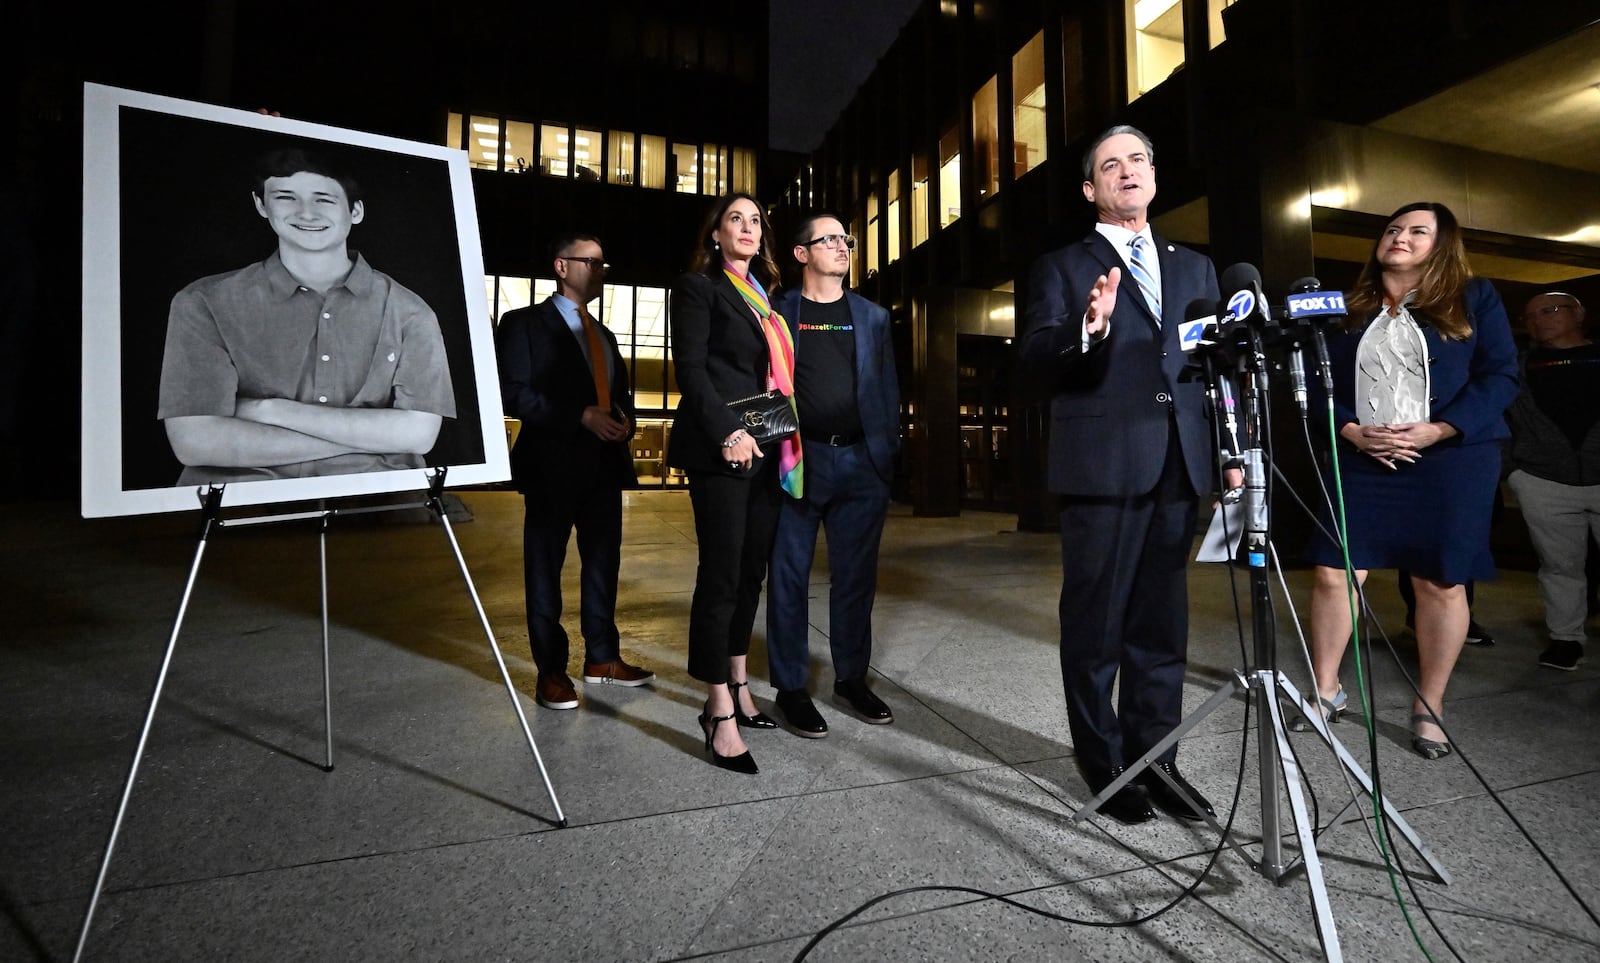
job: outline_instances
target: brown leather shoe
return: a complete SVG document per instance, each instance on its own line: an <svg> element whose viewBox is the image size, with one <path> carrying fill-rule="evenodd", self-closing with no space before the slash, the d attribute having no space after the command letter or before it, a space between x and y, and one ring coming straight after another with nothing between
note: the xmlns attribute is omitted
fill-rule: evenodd
<svg viewBox="0 0 1600 963"><path fill-rule="evenodd" d="M575 709L578 705L578 699L573 682L565 673L542 673L538 676L536 688L536 701L546 708L558 710Z"/></svg>
<svg viewBox="0 0 1600 963"><path fill-rule="evenodd" d="M655 673L627 663L619 657L616 661L597 663L584 663L583 681L588 684L607 684L634 687L642 686L654 681Z"/></svg>

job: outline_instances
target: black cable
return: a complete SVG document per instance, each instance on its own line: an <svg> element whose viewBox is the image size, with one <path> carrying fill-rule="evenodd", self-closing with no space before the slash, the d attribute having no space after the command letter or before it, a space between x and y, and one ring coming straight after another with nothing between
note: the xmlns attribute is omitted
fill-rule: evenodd
<svg viewBox="0 0 1600 963"><path fill-rule="evenodd" d="M1587 916L1600 928L1600 919L1595 910L1583 897L1450 735L1439 712L1422 697L1419 684L1407 670L1392 640L1383 629L1365 594L1364 586L1357 585L1356 592L1364 622L1370 627L1375 625L1394 664L1413 692L1433 717L1453 749L1496 805L1506 816ZM1404 865L1394 841L1389 820L1377 818L1401 876L1430 926L1458 960L1462 958L1430 912L1414 885L1413 875ZM1381 767L1378 758L1375 728L1368 726L1367 731L1373 795L1377 810L1381 813L1383 800ZM1284 486L1315 526L1335 544L1340 543L1299 495L1274 463L1272 472L1285 482ZM1314 472L1326 506L1333 512L1332 498L1322 474L1319 470ZM1307 421L1302 418L1303 436L1314 463L1316 452ZM1366 681L1369 705L1376 704L1372 676L1368 671ZM1371 651L1371 631L1357 635L1356 645L1365 638L1370 663Z"/></svg>

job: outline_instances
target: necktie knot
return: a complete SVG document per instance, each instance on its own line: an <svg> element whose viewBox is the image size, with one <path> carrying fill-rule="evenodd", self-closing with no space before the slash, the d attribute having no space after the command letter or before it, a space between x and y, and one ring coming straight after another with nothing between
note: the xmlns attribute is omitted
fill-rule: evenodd
<svg viewBox="0 0 1600 963"><path fill-rule="evenodd" d="M1161 317L1160 291L1143 248L1145 237L1136 234L1131 238L1129 267L1141 293L1159 325Z"/></svg>

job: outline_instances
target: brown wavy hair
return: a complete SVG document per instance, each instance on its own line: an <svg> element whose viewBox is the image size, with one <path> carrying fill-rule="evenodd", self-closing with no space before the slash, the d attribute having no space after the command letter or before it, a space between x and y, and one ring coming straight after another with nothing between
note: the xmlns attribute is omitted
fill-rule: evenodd
<svg viewBox="0 0 1600 963"><path fill-rule="evenodd" d="M763 204L747 193L735 192L721 197L708 214L699 231L690 269L714 278L721 276L725 259L715 244L713 236L731 205L741 199L751 201L761 213L761 238L757 253L750 263L750 277L762 285L769 297L780 283L781 273L771 253L773 226Z"/></svg>
<svg viewBox="0 0 1600 963"><path fill-rule="evenodd" d="M1458 221L1447 206L1434 202L1416 202L1400 207L1386 221L1385 230L1403 215L1422 210L1432 212L1436 219L1435 244L1424 263L1415 301L1409 307L1413 314L1423 317L1445 337L1454 340L1466 340L1473 331L1466 311L1464 293L1467 283L1473 276L1468 262ZM1382 283L1383 268L1376 257L1385 237L1380 235L1348 298L1349 313L1346 324L1353 330L1358 329L1383 307L1385 293Z"/></svg>

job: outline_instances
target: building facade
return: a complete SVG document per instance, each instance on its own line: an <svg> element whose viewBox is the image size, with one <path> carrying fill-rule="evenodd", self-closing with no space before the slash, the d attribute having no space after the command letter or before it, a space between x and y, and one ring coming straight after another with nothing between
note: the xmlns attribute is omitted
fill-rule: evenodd
<svg viewBox="0 0 1600 963"><path fill-rule="evenodd" d="M1240 261L1259 266L1271 297L1281 301L1291 280L1311 274L1332 290L1352 282L1390 211L1413 199L1443 200L1462 218L1476 272L1494 280L1513 315L1528 295L1558 284L1592 304L1600 294L1600 33L1592 4L1509 5L1482 0L1398 4L1351 0L927 0L817 150L786 183L783 207L843 210L859 242L853 281L859 292L891 308L904 375L906 447L899 493L922 515L946 515L971 507L1016 511L1022 528L1054 527L1054 499L1043 490L1044 411L1014 379L1017 328L1029 267L1037 255L1088 233L1094 213L1082 196L1081 154L1096 135L1114 123L1132 123L1153 137L1160 188L1151 212L1157 232L1210 255L1219 269Z"/></svg>

